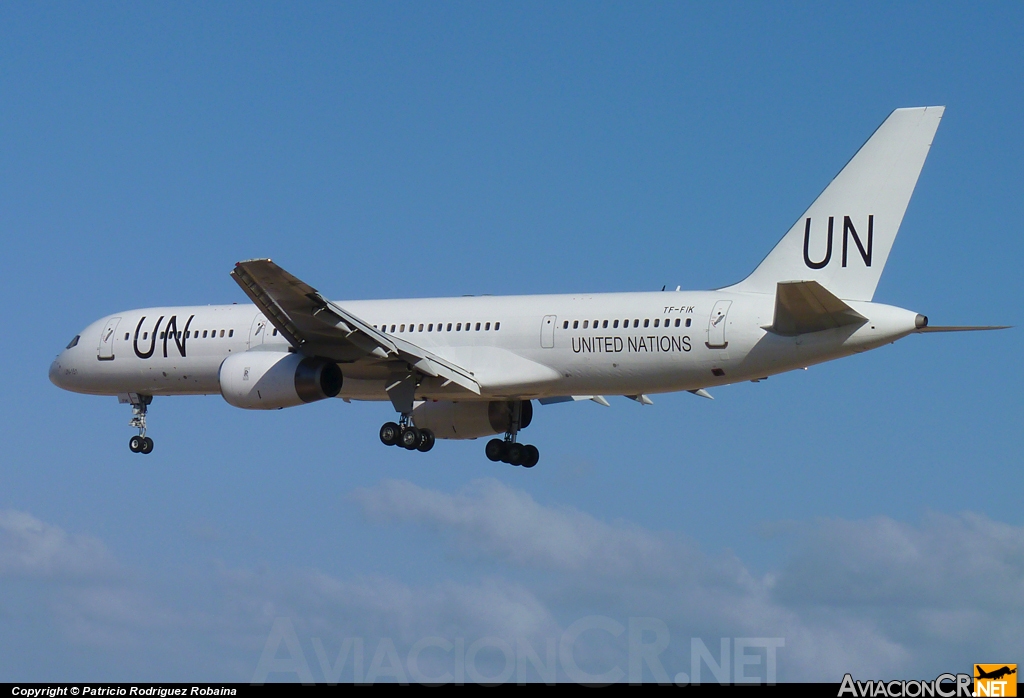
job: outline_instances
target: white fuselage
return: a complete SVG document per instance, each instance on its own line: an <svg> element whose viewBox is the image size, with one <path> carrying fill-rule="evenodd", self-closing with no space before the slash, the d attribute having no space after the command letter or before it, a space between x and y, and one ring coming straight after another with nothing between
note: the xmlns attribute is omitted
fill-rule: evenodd
<svg viewBox="0 0 1024 698"><path fill-rule="evenodd" d="M914 331L916 312L869 302L848 303L868 320L865 324L786 337L765 330L773 323L775 297L771 295L722 291L670 292L442 298L338 302L380 331L406 340L472 372L482 391L478 396L436 377L422 381L416 399L450 399L535 398L578 395L636 395L697 389L755 379L868 350L892 342ZM226 356L244 351L289 351L289 345L254 305L232 305L151 308L121 312L95 321L80 333L77 344L63 351L51 365L50 378L57 386L76 392L107 395L179 395L220 393L219 369ZM387 401L387 373L371 365L341 363L344 385L338 398Z"/></svg>

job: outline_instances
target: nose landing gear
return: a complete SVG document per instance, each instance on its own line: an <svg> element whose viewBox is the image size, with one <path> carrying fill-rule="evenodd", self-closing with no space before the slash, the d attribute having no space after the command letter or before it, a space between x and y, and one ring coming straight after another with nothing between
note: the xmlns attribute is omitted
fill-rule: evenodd
<svg viewBox="0 0 1024 698"><path fill-rule="evenodd" d="M132 404L133 416L129 424L133 428L137 428L139 432L138 436L133 436L129 441L129 448L134 453L150 454L154 447L154 441L146 435L146 417L149 405L152 401L152 395L142 395L131 393L127 397L121 396L119 401Z"/></svg>

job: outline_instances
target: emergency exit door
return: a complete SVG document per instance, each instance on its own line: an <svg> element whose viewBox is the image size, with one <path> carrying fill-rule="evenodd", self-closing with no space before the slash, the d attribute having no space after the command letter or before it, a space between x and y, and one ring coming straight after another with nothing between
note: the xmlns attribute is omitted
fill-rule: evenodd
<svg viewBox="0 0 1024 698"><path fill-rule="evenodd" d="M706 344L707 348L725 348L729 345L726 336L727 315L732 301L719 301L715 303L710 316L708 327L708 338Z"/></svg>
<svg viewBox="0 0 1024 698"><path fill-rule="evenodd" d="M114 344L116 336L116 329L121 317L116 317L110 319L103 328L98 348L98 360L114 360Z"/></svg>

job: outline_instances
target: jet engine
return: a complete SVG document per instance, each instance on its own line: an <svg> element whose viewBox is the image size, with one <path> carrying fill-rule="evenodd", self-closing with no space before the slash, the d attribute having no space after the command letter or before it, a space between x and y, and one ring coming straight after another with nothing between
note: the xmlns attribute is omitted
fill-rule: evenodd
<svg viewBox="0 0 1024 698"><path fill-rule="evenodd" d="M430 429L437 439L472 439L502 433L509 429L517 403L521 404L520 411L520 429L528 427L533 415L532 403L528 400L521 401L426 401L415 406L412 416L415 426L420 429Z"/></svg>
<svg viewBox="0 0 1024 698"><path fill-rule="evenodd" d="M341 371L335 362L321 358L304 356L294 353L259 351L247 351L231 355L222 362L219 372L219 380L222 396L231 405L247 409L279 409L336 397L341 391L343 380Z"/></svg>

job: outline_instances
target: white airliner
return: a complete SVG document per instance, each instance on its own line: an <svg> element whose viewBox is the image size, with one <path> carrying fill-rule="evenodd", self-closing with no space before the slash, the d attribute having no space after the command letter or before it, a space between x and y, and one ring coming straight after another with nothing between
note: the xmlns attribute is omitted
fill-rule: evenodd
<svg viewBox="0 0 1024 698"><path fill-rule="evenodd" d="M944 107L898 109L890 115L755 270L743 281L719 290L352 301L332 301L267 259L238 262L231 275L254 304L150 308L120 312L97 320L82 331L53 362L48 376L58 387L81 393L116 396L133 407L131 451L150 453L154 443L146 434L146 411L154 396L221 394L229 404L246 409L278 409L335 397L350 400L390 400L400 418L380 428L382 443L429 451L436 439L469 439L505 433L489 441L485 450L491 460L532 467L540 459L536 446L519 444L517 434L533 420L532 404L587 399L606 404L605 395L621 395L649 405L651 394L685 390L708 398L707 388L765 377L873 349L914 333L998 328L992 327L930 327L924 314L871 301L942 115Z"/></svg>

